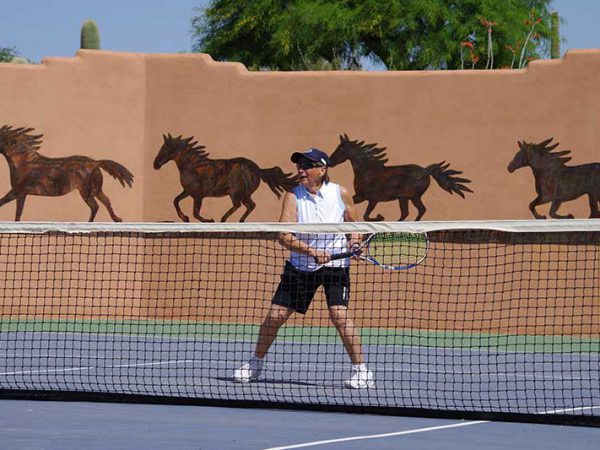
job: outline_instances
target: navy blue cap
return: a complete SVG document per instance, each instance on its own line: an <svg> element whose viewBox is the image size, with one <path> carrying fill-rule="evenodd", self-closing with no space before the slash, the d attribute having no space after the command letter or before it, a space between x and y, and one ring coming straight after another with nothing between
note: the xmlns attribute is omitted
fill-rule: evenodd
<svg viewBox="0 0 600 450"><path fill-rule="evenodd" d="M297 163L303 158L307 159L314 162L322 164L324 166L330 166L331 164L329 157L326 153L316 148L310 148L303 152L296 152L292 154L291 159L292 163Z"/></svg>

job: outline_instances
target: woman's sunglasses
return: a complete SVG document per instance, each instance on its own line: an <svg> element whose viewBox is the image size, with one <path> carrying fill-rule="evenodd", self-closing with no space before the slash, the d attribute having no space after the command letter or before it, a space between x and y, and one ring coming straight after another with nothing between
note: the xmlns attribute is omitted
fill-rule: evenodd
<svg viewBox="0 0 600 450"><path fill-rule="evenodd" d="M324 167L320 164L315 162L309 161L301 161L296 164L296 165L299 169L306 170L319 167Z"/></svg>

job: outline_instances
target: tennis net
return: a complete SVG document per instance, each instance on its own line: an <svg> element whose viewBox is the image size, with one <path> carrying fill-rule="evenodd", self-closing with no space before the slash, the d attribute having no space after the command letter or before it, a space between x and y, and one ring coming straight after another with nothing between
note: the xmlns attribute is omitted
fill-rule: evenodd
<svg viewBox="0 0 600 450"><path fill-rule="evenodd" d="M600 426L600 220L549 221L310 224L139 224L0 223L0 398L158 402L251 407L271 407L441 417L496 419ZM323 288L319 288L306 314L292 314L268 352L260 377L245 384L236 378L236 371L253 356L259 331L281 282L290 251L280 243L283 237L336 241L336 236L360 237L385 236L378 245L396 247L406 232L415 237L406 239L418 255L407 262L397 252L364 247L362 256L374 255L391 267L398 258L405 270L389 270L363 260L350 261L348 291L330 288L330 298L349 298L348 314L353 320L374 385L367 389L348 389L344 384L352 375L351 361L332 322ZM315 259L299 257L294 264L315 264ZM307 290L293 281L291 291Z"/></svg>

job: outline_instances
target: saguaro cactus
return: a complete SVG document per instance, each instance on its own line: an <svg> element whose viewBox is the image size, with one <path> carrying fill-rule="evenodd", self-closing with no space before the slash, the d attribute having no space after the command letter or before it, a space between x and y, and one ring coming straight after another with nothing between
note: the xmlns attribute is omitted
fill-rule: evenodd
<svg viewBox="0 0 600 450"><path fill-rule="evenodd" d="M551 15L551 58L554 59L560 58L560 44L559 21L559 17L557 12L553 12Z"/></svg>
<svg viewBox="0 0 600 450"><path fill-rule="evenodd" d="M93 20L89 19L83 22L81 30L81 40L80 49L91 49L100 50L100 43L99 30L97 24Z"/></svg>

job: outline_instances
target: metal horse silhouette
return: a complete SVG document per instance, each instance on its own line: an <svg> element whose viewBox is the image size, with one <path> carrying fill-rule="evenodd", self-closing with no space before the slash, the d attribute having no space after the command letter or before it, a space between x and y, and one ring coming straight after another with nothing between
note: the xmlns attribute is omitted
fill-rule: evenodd
<svg viewBox="0 0 600 450"><path fill-rule="evenodd" d="M189 222L189 217L184 214L179 205L180 201L189 196L193 198L193 214L195 218L203 222L211 222L215 220L204 218L200 214L203 199L207 197L217 197L230 196L233 205L222 217L220 221L224 222L243 204L247 209L240 218L240 222L244 221L255 208L256 204L251 197L258 188L261 180L265 182L279 199L282 192L292 190L297 184L297 177L285 173L278 167L266 169L261 169L253 162L245 158L240 157L229 159L208 159L209 154L203 150L205 146L197 144L193 136L185 139L181 136L175 137L163 134L163 144L154 161L154 168L158 170L169 161L173 160L177 165L183 190L174 200L174 205L178 215L183 222Z"/></svg>
<svg viewBox="0 0 600 450"><path fill-rule="evenodd" d="M569 154L570 150L552 152L560 143L551 144L553 137L540 143L518 142L519 150L515 155L508 167L508 171L512 173L519 168L527 166L531 167L535 180L535 188L538 195L529 205L529 209L537 220L547 218L536 211L536 206L551 203L549 214L551 218L566 219L574 218L573 214L559 215L557 212L562 202L573 200L588 194L590 210L590 218L600 218L599 208L600 196L600 163L592 163L575 166L566 166L566 162L572 159L564 156Z"/></svg>
<svg viewBox="0 0 600 450"><path fill-rule="evenodd" d="M385 166L386 147L377 148L375 144L366 144L362 141L351 141L345 133L340 139L340 143L330 157L333 166L337 165L350 160L354 173L354 186L355 194L353 198L355 203L369 201L363 217L365 221L380 221L385 219L380 213L375 217L369 216L379 202L398 200L401 211L400 221L405 220L409 214L409 200L417 208L418 214L415 220L420 220L426 212L426 208L421 198L430 185L430 177L434 178L440 187L451 194L455 193L465 199L464 192L474 192L464 183L471 183L468 179L454 177L463 172L449 169L450 164L442 162L423 167L416 165Z"/></svg>
<svg viewBox="0 0 600 450"><path fill-rule="evenodd" d="M113 221L122 222L121 218L116 215L107 196L102 192L103 177L100 169L104 170L123 185L131 186L133 181L133 174L123 166L111 160L102 160L98 161L82 156L72 156L61 158L51 158L40 155L38 151L41 145L43 134L32 135L33 128L15 128L5 125L0 128L0 152L7 160L10 171L10 179L12 188L0 201L0 207L15 199L17 204L15 220L20 221L27 195L48 196L61 196L77 189L85 202L92 211L88 221L93 221L99 208L96 198L106 207Z"/></svg>

